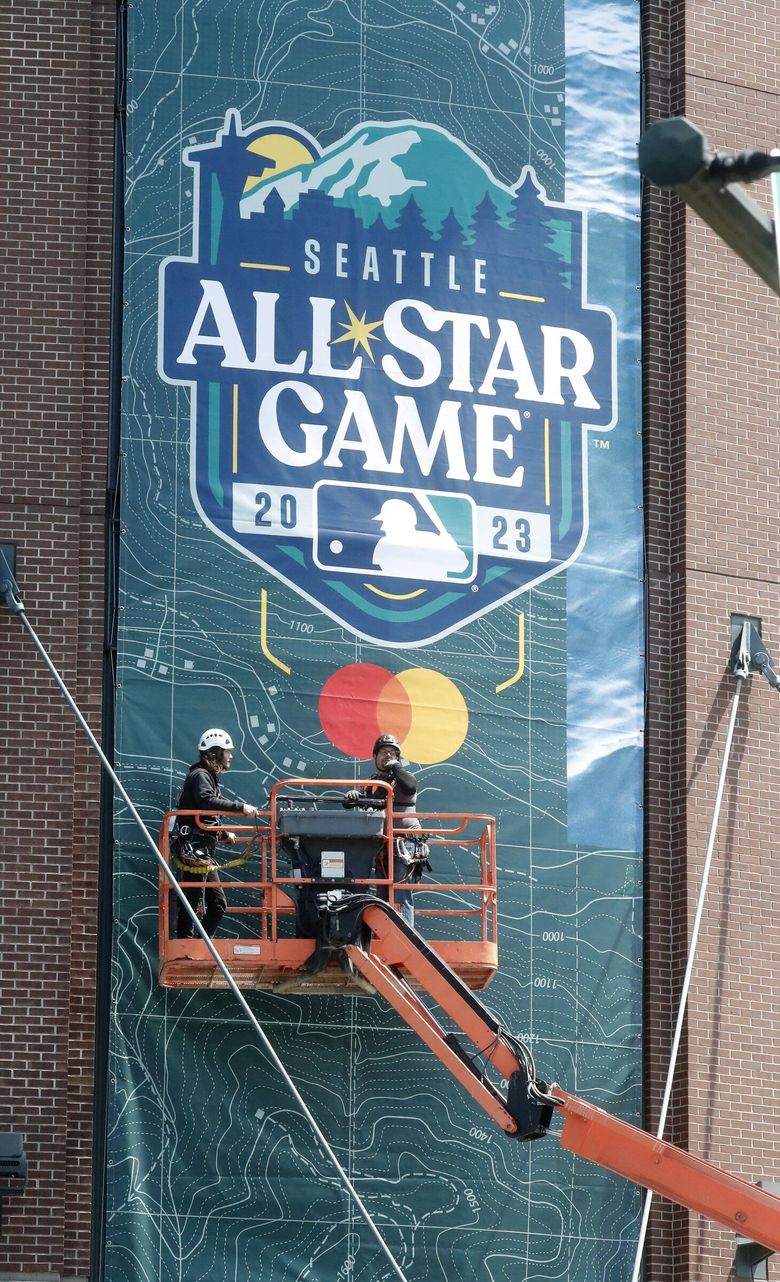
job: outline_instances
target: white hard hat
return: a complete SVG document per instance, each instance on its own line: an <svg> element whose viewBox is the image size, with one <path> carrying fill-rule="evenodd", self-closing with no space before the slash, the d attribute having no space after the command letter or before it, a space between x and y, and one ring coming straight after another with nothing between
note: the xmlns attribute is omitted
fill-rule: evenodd
<svg viewBox="0 0 780 1282"><path fill-rule="evenodd" d="M204 731L199 741L198 748L201 753L213 748L233 750L234 746L233 742L229 734L223 730L218 728L211 728Z"/></svg>

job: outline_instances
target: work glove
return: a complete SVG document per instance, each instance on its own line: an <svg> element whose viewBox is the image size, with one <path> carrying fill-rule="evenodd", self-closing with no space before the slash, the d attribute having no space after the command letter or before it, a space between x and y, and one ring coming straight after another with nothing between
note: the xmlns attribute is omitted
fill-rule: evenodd
<svg viewBox="0 0 780 1282"><path fill-rule="evenodd" d="M408 880L413 883L419 883L422 879L424 871L432 872L432 867L426 853L419 853L412 859Z"/></svg>
<svg viewBox="0 0 780 1282"><path fill-rule="evenodd" d="M351 789L346 794L344 800L350 804L355 804L361 800L361 793L359 789Z"/></svg>
<svg viewBox="0 0 780 1282"><path fill-rule="evenodd" d="M258 808L248 803L243 803L243 814L248 817L255 818L257 817L259 813Z"/></svg>

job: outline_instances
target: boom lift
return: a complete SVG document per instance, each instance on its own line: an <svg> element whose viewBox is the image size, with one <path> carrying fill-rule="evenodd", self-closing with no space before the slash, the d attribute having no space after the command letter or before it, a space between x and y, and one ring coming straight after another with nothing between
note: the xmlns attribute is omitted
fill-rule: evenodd
<svg viewBox="0 0 780 1282"><path fill-rule="evenodd" d="M237 830L238 843L261 860L261 878L223 883L225 889L250 897L252 902L230 906L228 911L253 914L260 931L237 940L214 940L239 984L273 991L377 993L385 999L507 1136L529 1142L546 1136L556 1113L564 1120L559 1142L568 1150L660 1194L763 1246L780 1251L780 1198L615 1117L538 1077L531 1049L503 1026L473 991L487 986L497 967L495 825L491 816L418 814L431 854L453 847L479 859L479 882L460 878L420 883L418 890L443 899L447 907L416 911L454 923L461 935L477 922L471 938L428 942L397 912L395 896L415 884L394 879L396 844L416 837L394 823L390 788L380 814L364 809L344 811L340 798L312 798L312 790L355 787L351 780L288 780L276 786L256 828ZM172 940L169 927L168 881L160 875L160 976L162 985L178 987L213 986L223 982L201 939ZM172 811L163 820L159 847L168 858ZM458 1034L446 1031L426 997L460 1029L470 1046ZM374 863L378 855L384 860L378 876Z"/></svg>
<svg viewBox="0 0 780 1282"><path fill-rule="evenodd" d="M407 889L402 868L396 881L396 840L402 833L393 833L392 794L387 784L372 783L388 795L389 813L368 807L343 808L341 790L355 786L351 781L290 779L273 786L268 807L251 827L235 824L235 814L222 819L238 837L227 863L219 865L232 875L223 881L230 914L248 925L239 939L216 936L214 944L240 987L315 994L365 991L364 981L356 982L353 968L338 965L343 950L334 950L325 966L314 966L316 924L311 928L312 896L328 894L332 904L348 890L367 892L374 886L394 904L397 891ZM438 867L449 869L445 880L425 882L426 899L439 905L418 910L418 918L435 923L432 946L471 989L484 989L491 981L498 965L495 818L480 813L436 814L417 812ZM171 938L170 884L161 872L159 905L160 983L167 987L225 987L225 982L201 940ZM193 868L190 880L186 863L171 851L171 829L175 815L203 827L191 812L170 812L163 819L158 844L163 855L177 866L182 887L202 887L204 868ZM259 866L259 876L243 872ZM384 875L378 875L376 864L382 862ZM387 963L399 964L391 954Z"/></svg>

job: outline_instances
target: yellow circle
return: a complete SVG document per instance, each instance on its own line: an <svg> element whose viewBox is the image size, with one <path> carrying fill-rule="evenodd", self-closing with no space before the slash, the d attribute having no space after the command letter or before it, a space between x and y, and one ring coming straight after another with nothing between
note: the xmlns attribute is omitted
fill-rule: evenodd
<svg viewBox="0 0 780 1282"><path fill-rule="evenodd" d="M311 163L316 158L310 148L303 140L287 134L269 132L255 137L246 149L250 152L259 154L271 163L265 167L262 174L248 177L244 189L244 195L256 186L293 168Z"/></svg>
<svg viewBox="0 0 780 1282"><path fill-rule="evenodd" d="M412 668L399 673L396 679L402 685L408 696L411 709L411 726L401 745L403 753L410 761L421 764L435 764L451 758L464 742L468 729L468 711L464 697L458 687L447 676L430 669Z"/></svg>

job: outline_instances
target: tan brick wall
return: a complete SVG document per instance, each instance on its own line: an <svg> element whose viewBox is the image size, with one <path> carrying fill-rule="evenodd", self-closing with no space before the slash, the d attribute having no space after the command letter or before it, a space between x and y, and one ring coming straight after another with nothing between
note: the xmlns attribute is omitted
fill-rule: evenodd
<svg viewBox="0 0 780 1282"><path fill-rule="evenodd" d="M769 649L780 659L780 470L778 325L780 301L678 200L649 190L645 207L645 339L646 487L650 607L647 838L646 1100L648 1126L655 1127L715 796L734 679L727 670L730 613L761 615ZM775 801L780 785L777 697L760 678L752 678L741 701L675 1094L667 1136L752 1181L780 1172L777 1089L780 1006L775 993L780 932L775 919L780 883L776 851L780 829ZM644 9L647 120L685 113L719 150L775 146L780 132L777 91L780 12L770 4L652 3ZM657 1201L646 1253L648 1282L728 1278L734 1261L734 1235ZM769 184L750 189L753 197L768 205Z"/></svg>
<svg viewBox="0 0 780 1282"><path fill-rule="evenodd" d="M2 112L8 157L0 213L3 310L2 376L0 387L0 540L17 542L18 574L29 619L92 725L99 729L101 702L113 109L114 0L16 0L4 10L0 43ZM86 1277L89 1265L99 772L51 678L18 621L3 609L0 618L4 678L0 683L0 744L5 767L0 778L4 883L0 916L0 1032L3 1048L0 1129L23 1132L31 1170L27 1195L4 1201L0 1273Z"/></svg>

